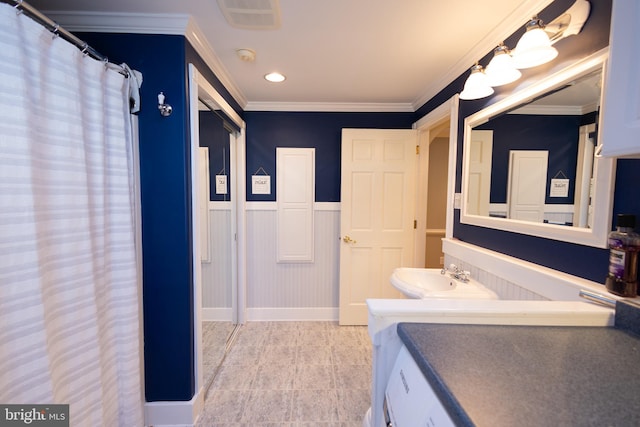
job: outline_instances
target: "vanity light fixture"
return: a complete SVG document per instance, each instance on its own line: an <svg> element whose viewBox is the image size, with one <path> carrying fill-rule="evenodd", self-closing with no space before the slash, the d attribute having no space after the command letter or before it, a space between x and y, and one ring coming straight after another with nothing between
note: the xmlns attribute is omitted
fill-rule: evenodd
<svg viewBox="0 0 640 427"><path fill-rule="evenodd" d="M558 41L572 35L579 34L590 14L590 2L586 0L576 0L573 5L562 14L545 26L540 19L534 17L525 25L526 31L519 40L515 48L510 51L502 42L494 51L494 56L487 66L485 72L478 63L471 68L471 72L460 95L460 99L467 100L479 99L490 95L494 92L492 88L510 83L520 78L522 73L517 69L531 68L549 62L557 57L558 51L552 45Z"/></svg>
<svg viewBox="0 0 640 427"><path fill-rule="evenodd" d="M276 72L271 72L273 73L266 74L264 77L267 81L276 83L283 82L286 78L285 76L280 73Z"/></svg>
<svg viewBox="0 0 640 427"><path fill-rule="evenodd" d="M494 55L484 71L489 85L493 87L500 86L516 81L521 77L522 73L515 67L513 59L510 54L509 50L502 42L494 51Z"/></svg>
<svg viewBox="0 0 640 427"><path fill-rule="evenodd" d="M460 99L467 100L472 100L486 97L494 93L494 91L487 81L487 77L483 71L483 67L477 63L471 68L471 73L465 83L463 91L460 94Z"/></svg>
<svg viewBox="0 0 640 427"><path fill-rule="evenodd" d="M550 38L544 30L544 25L542 21L535 16L525 25L526 31L521 37L512 53L515 66L520 69L524 69L533 67L544 64L551 61L558 55L558 51L551 44Z"/></svg>

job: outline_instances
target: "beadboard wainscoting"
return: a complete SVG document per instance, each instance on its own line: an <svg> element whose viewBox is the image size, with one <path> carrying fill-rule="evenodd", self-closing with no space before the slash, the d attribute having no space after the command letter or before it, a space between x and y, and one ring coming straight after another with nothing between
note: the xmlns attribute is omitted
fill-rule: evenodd
<svg viewBox="0 0 640 427"><path fill-rule="evenodd" d="M247 320L338 320L339 278L339 263L340 203L314 203L314 248L315 258L313 263L278 263L276 250L277 226L277 209L276 202L246 202L247 218Z"/></svg>
<svg viewBox="0 0 640 427"><path fill-rule="evenodd" d="M277 218L276 202L246 202L247 231L247 247L246 319L252 321L299 320L338 320L339 298L340 203L314 203L315 260L311 263L278 263L276 254ZM602 290L599 284L451 239L444 239L445 265L453 263L471 272L471 276L506 300L579 300L578 289ZM203 263L203 320L230 320L232 311L232 291L231 287L232 267L231 254L232 250L231 207L230 202L211 202L209 207L211 257L209 263Z"/></svg>
<svg viewBox="0 0 640 427"><path fill-rule="evenodd" d="M202 262L202 321L230 321L232 317L232 252L233 248L232 241L231 202L209 202L209 247L210 253L209 262Z"/></svg>
<svg viewBox="0 0 640 427"><path fill-rule="evenodd" d="M584 301L579 295L581 289L599 293L607 293L603 285L598 283L539 265L454 239L443 239L443 251L445 255L445 265L454 264L465 270L470 271L471 276L490 289L497 293L500 299L511 300L549 300Z"/></svg>
<svg viewBox="0 0 640 427"><path fill-rule="evenodd" d="M464 270L470 272L471 277L481 283L486 287L494 291L501 300L550 300L530 290L520 286L508 280L491 273L467 261L451 256L445 255L445 265L449 265L452 263Z"/></svg>

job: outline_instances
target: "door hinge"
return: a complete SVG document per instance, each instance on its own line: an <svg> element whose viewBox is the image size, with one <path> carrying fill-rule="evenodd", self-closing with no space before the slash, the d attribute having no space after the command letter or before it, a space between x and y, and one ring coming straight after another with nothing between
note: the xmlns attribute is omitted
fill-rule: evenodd
<svg viewBox="0 0 640 427"><path fill-rule="evenodd" d="M419 155L420 153L420 146L418 145L416 145L416 155Z"/></svg>
<svg viewBox="0 0 640 427"><path fill-rule="evenodd" d="M414 220L414 227L412 228L417 229L417 220Z"/></svg>

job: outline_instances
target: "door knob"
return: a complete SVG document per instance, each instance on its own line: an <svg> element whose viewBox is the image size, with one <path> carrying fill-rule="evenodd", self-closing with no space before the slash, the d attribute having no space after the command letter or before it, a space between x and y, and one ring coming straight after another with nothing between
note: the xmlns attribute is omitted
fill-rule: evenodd
<svg viewBox="0 0 640 427"><path fill-rule="evenodd" d="M351 239L348 235L343 238L342 239L344 243L350 243L354 244L357 243L356 240Z"/></svg>

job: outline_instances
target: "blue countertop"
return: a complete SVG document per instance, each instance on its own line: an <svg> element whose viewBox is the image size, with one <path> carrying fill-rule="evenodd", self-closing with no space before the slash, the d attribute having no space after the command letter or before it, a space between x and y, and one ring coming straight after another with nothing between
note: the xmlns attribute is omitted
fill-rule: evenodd
<svg viewBox="0 0 640 427"><path fill-rule="evenodd" d="M399 335L456 425L467 426L629 426L640 426L640 308L618 302L615 328L587 327L460 325L413 323L402 323L397 326Z"/></svg>

